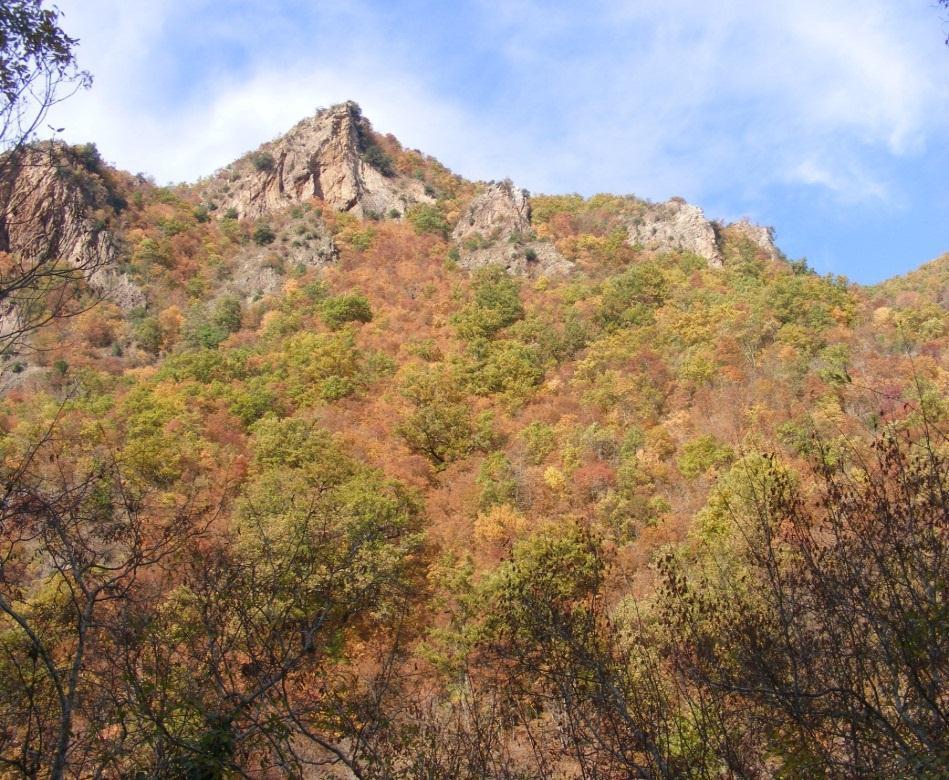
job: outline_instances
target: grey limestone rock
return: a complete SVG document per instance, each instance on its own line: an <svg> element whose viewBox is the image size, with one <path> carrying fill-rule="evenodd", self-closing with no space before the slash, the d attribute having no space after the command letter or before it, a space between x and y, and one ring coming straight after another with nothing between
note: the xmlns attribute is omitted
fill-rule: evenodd
<svg viewBox="0 0 949 780"><path fill-rule="evenodd" d="M458 249L462 267L473 269L494 264L501 266L511 273L526 275L560 275L572 272L573 264L564 258L551 243L534 240L530 219L530 199L526 190L515 188L510 179L497 183L492 183L470 203L453 230L452 238Z"/></svg>

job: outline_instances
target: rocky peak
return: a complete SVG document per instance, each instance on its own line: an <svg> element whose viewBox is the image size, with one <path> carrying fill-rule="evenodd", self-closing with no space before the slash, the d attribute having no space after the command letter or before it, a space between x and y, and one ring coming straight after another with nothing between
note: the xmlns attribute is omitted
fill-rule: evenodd
<svg viewBox="0 0 949 780"><path fill-rule="evenodd" d="M318 198L337 211L351 212L360 217L384 216L394 209L401 214L413 203L433 201L420 181L398 174L392 161L379 144L370 124L355 102L349 101L324 110L300 122L286 134L234 163L218 175L206 189L206 197L221 206L235 209L240 217L255 218L300 202Z"/></svg>
<svg viewBox="0 0 949 780"><path fill-rule="evenodd" d="M531 233L529 196L526 190L516 188L509 179L497 183L491 182L483 193L474 198L457 224L452 234L453 240L461 242L473 238L490 241L503 237L507 239L520 234L526 236Z"/></svg>
<svg viewBox="0 0 949 780"><path fill-rule="evenodd" d="M774 228L757 225L744 218L723 227L722 230L729 232L732 236L748 241L771 260L776 259L781 255L774 242Z"/></svg>
<svg viewBox="0 0 949 780"><path fill-rule="evenodd" d="M452 234L452 238L458 249L461 265L469 269L490 265L500 265L512 273L548 275L568 273L574 267L549 243L534 240L530 219L531 213L529 194L526 190L515 188L510 179L498 183L492 182L469 205L460 218Z"/></svg>
<svg viewBox="0 0 949 780"><path fill-rule="evenodd" d="M632 246L654 251L688 251L706 259L711 266L719 267L723 265L723 257L718 243L716 226L706 218L701 209L679 198L673 198L662 204L647 204L644 210L627 224L627 242Z"/></svg>
<svg viewBox="0 0 949 780"><path fill-rule="evenodd" d="M737 240L749 242L770 260L778 259L781 255L774 241L773 228L756 225L745 218L732 223L723 223L707 219L701 209L679 198L673 198L663 203L642 203L638 212L626 218L627 244L650 251L689 251L703 258L713 267L721 267L727 263L724 248Z"/></svg>
<svg viewBox="0 0 949 780"><path fill-rule="evenodd" d="M65 145L46 143L27 148L3 159L4 185L0 193L0 251L9 253L19 268L51 268L55 266L75 269L98 294L126 310L145 304L144 294L117 268L118 246L108 226L109 220L121 206L94 146L69 147ZM3 319L8 324L16 320L16 312L4 301Z"/></svg>

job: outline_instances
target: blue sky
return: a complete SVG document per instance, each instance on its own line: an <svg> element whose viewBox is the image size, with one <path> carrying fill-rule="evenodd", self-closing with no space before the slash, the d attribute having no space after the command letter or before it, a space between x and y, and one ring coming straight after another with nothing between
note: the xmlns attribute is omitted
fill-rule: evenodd
<svg viewBox="0 0 949 780"><path fill-rule="evenodd" d="M948 30L932 0L799 0L766 4L756 0L588 0L584 3L553 0L363 1L59 0L65 30L80 38L79 60L96 77L93 88L62 103L50 119L70 142L94 140L108 161L166 183L205 176L324 105L353 98L378 129L434 156L469 179L509 178L534 192L630 193L658 201L677 194L702 207L711 218L747 217L776 228L779 246L791 257L807 257L812 267L869 283L910 270L949 249L949 49L943 44Z"/></svg>

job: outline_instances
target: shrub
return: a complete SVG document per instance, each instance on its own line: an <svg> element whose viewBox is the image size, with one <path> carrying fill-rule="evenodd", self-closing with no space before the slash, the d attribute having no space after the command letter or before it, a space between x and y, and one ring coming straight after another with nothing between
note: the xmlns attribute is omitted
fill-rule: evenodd
<svg viewBox="0 0 949 780"><path fill-rule="evenodd" d="M645 263L633 266L623 273L609 280L604 287L599 318L605 326L621 327L630 324L644 324L652 319L652 310L662 305L669 296L669 286L659 265L655 263Z"/></svg>
<svg viewBox="0 0 949 780"><path fill-rule="evenodd" d="M554 449L556 445L556 438L554 430L550 425L536 421L527 426L521 431L520 436L524 443L525 453L529 462L534 465L540 465Z"/></svg>
<svg viewBox="0 0 949 780"><path fill-rule="evenodd" d="M402 419L397 430L411 450L426 456L438 469L462 457L476 447L476 425L472 418L470 406L455 375L448 371L437 369L416 369L407 376L402 386L402 394L412 405L412 411Z"/></svg>
<svg viewBox="0 0 949 780"><path fill-rule="evenodd" d="M450 227L443 214L437 207L427 204L416 204L406 211L406 217L417 234L423 234L428 233L447 238Z"/></svg>
<svg viewBox="0 0 949 780"><path fill-rule="evenodd" d="M323 302L320 308L320 315L327 326L334 330L349 322L358 322L367 323L371 321L373 317L370 305L365 296L353 293L329 298Z"/></svg>
<svg viewBox="0 0 949 780"><path fill-rule="evenodd" d="M290 337L286 343L281 361L289 396L301 404L312 404L318 400L330 402L354 394L367 384L378 372L366 354L356 346L354 333L350 330L344 330L338 333L324 334L301 332Z"/></svg>
<svg viewBox="0 0 949 780"><path fill-rule="evenodd" d="M460 336L465 339L492 338L501 330L524 317L524 310L519 295L519 285L503 270L495 265L481 270L476 274L474 284L474 300L453 318Z"/></svg>
<svg viewBox="0 0 949 780"><path fill-rule="evenodd" d="M535 350L510 338L488 343L483 360L473 369L471 381L472 389L479 394L501 394L510 402L515 404L523 400L544 378L544 368Z"/></svg>
<svg viewBox="0 0 949 780"><path fill-rule="evenodd" d="M734 458L734 453L732 449L719 441L712 435L703 435L685 444L682 449L682 453L678 461L679 470L686 477L693 478L706 473L712 469L729 464Z"/></svg>
<svg viewBox="0 0 949 780"><path fill-rule="evenodd" d="M370 248L375 238L376 233L373 228L368 227L362 230L353 231L349 236L349 244L355 249L363 253Z"/></svg>
<svg viewBox="0 0 949 780"><path fill-rule="evenodd" d="M256 152L251 155L251 161L255 169L260 172L269 172L273 170L275 166L275 160L272 154L268 152Z"/></svg>
<svg viewBox="0 0 949 780"><path fill-rule="evenodd" d="M133 333L135 340L143 350L156 356L160 350L162 337L160 325L156 317L145 317L139 321L134 328Z"/></svg>
<svg viewBox="0 0 949 780"><path fill-rule="evenodd" d="M240 330L242 315L240 302L234 295L227 295L218 302L214 310L212 317L213 323L230 333Z"/></svg>
<svg viewBox="0 0 949 780"><path fill-rule="evenodd" d="M172 253L166 241L159 242L154 239L145 237L138 243L132 255L132 262L139 271L145 272L153 263L168 268L173 264Z"/></svg>
<svg viewBox="0 0 949 780"><path fill-rule="evenodd" d="M270 226L266 224L259 224L255 229L252 235L254 242L259 245L267 245L273 242L276 238L276 234Z"/></svg>
<svg viewBox="0 0 949 780"><path fill-rule="evenodd" d="M518 506L518 485L517 478L511 463L503 452L493 452L485 458L480 467L476 481L480 488L479 507L482 512L498 505Z"/></svg>
<svg viewBox="0 0 949 780"><path fill-rule="evenodd" d="M365 150L362 155L363 161L387 177L393 177L396 173L395 164L393 160L381 147L376 144L371 144Z"/></svg>
<svg viewBox="0 0 949 780"><path fill-rule="evenodd" d="M198 305L194 306L190 312L184 327L184 338L189 347L214 349L232 333L240 329L241 323L241 307L239 301L233 296L224 296L210 313L205 307Z"/></svg>
<svg viewBox="0 0 949 780"><path fill-rule="evenodd" d="M71 151L75 159L89 172L94 173L99 171L103 163L100 153L95 143L86 143L71 147Z"/></svg>

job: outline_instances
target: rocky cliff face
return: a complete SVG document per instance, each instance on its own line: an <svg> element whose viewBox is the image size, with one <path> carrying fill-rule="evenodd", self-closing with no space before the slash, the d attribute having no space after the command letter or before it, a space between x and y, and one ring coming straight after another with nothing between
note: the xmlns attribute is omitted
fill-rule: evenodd
<svg viewBox="0 0 949 780"><path fill-rule="evenodd" d="M324 225L320 222L319 226L310 224L307 238L302 241L294 235L294 240L275 244L281 248L276 250L271 246L246 245L236 256L234 275L228 286L230 291L252 300L264 294L274 293L286 282L286 272L290 269L317 269L325 267L338 259L338 248Z"/></svg>
<svg viewBox="0 0 949 780"><path fill-rule="evenodd" d="M224 210L233 209L240 218L256 219L317 197L336 211L349 212L361 218L378 218L398 213L401 217L412 204L434 202L421 181L399 174L378 144L378 139L356 103L350 101L322 111L296 125L286 134L234 163L201 187L203 198ZM537 240L531 228L531 207L528 193L505 181L490 184L468 205L451 234L462 266L470 269L496 263L513 273L532 275L568 274L574 267L551 243ZM722 231L749 240L770 258L779 256L769 230L744 221L726 227L706 218L701 209L677 197L658 204L639 202L636 211L625 220L628 245L650 251L691 251L717 268L725 263ZM331 251L323 255L320 263L331 261Z"/></svg>
<svg viewBox="0 0 949 780"><path fill-rule="evenodd" d="M534 240L530 218L531 214L529 196L526 190L515 188L509 179L499 183L492 183L471 202L459 220L452 234L452 239L458 248L461 266L471 269L494 264L502 266L512 273L527 275L552 275L569 273L574 266L560 254L552 244Z"/></svg>
<svg viewBox="0 0 949 780"><path fill-rule="evenodd" d="M632 246L654 251L688 251L706 259L713 266L720 267L724 262L718 243L715 224L706 219L701 209L676 198L660 204L649 204L644 211L629 223L627 242Z"/></svg>
<svg viewBox="0 0 949 780"><path fill-rule="evenodd" d="M225 208L234 208L241 218L255 218L316 197L338 211L354 213L358 217L384 216L394 209L402 214L410 204L433 202L420 181L397 174L375 142L370 124L362 115L358 105L352 101L329 108L300 122L285 135L231 165L209 183L204 194L210 200Z"/></svg>
<svg viewBox="0 0 949 780"><path fill-rule="evenodd" d="M463 241L474 236L491 241L499 238L521 235L527 237L531 232L529 195L526 190L515 188L510 179L497 183L491 183L486 190L471 202L453 231L452 238L456 241Z"/></svg>
<svg viewBox="0 0 949 780"><path fill-rule="evenodd" d="M756 225L745 219L726 224L708 220L701 209L677 197L664 203L644 205L640 212L627 223L629 245L651 251L689 251L705 259L711 266L722 267L727 261L723 253L723 246L726 238L747 241L771 260L778 258L780 254L774 242L773 229Z"/></svg>
<svg viewBox="0 0 949 780"><path fill-rule="evenodd" d="M98 294L127 310L145 304L145 296L117 267L118 248L112 233L108 230L104 216L115 212L109 202L109 191L96 171L99 160L93 146L87 156L60 145L42 145L25 151L15 159L6 159L3 179L5 186L0 193L0 250L9 254L11 263L15 269L50 269L55 266L76 270Z"/></svg>
<svg viewBox="0 0 949 780"><path fill-rule="evenodd" d="M736 222L723 226L721 230L741 239L749 242L759 251L766 255L769 260L774 260L781 256L775 244L773 228L756 225L744 218Z"/></svg>

